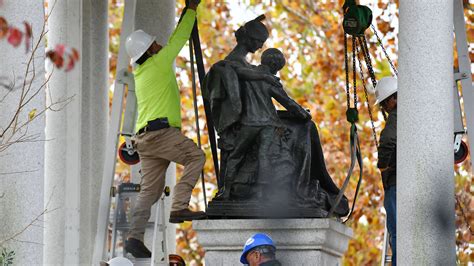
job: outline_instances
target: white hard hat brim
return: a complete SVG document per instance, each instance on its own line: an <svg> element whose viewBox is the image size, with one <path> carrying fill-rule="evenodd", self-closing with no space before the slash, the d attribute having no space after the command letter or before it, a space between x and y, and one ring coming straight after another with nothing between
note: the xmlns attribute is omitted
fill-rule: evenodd
<svg viewBox="0 0 474 266"><path fill-rule="evenodd" d="M396 93L398 91L395 89L391 91L389 92L391 93L389 93L383 97L379 98L381 99L376 99L375 104L376 105L380 105L384 100L388 98L392 95Z"/></svg>
<svg viewBox="0 0 474 266"><path fill-rule="evenodd" d="M147 49L142 52L131 58L131 62L135 63L150 47L156 39L156 36L150 36L152 37L147 46L146 45Z"/></svg>

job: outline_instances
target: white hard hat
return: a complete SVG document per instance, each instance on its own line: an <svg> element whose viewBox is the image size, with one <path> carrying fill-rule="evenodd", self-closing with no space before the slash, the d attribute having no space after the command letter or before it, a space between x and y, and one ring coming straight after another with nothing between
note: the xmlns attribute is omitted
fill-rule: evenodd
<svg viewBox="0 0 474 266"><path fill-rule="evenodd" d="M379 104L393 94L397 92L397 78L393 77L383 77L377 84L375 88L376 101L375 104Z"/></svg>
<svg viewBox="0 0 474 266"><path fill-rule="evenodd" d="M133 266L133 263L128 259L124 257L117 257L113 258L106 263L111 266Z"/></svg>
<svg viewBox="0 0 474 266"><path fill-rule="evenodd" d="M145 53L155 40L157 38L154 36L152 36L142 30L137 30L128 36L125 44L127 53L130 57L132 62L135 62Z"/></svg>

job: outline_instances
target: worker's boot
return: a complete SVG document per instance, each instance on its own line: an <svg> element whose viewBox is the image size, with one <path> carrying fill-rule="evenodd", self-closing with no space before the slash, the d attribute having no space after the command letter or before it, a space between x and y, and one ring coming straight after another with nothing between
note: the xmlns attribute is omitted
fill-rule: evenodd
<svg viewBox="0 0 474 266"><path fill-rule="evenodd" d="M151 258L151 254L150 250L147 249L143 242L137 239L133 238L129 238L129 239L125 241L125 251L132 254L135 258Z"/></svg>
<svg viewBox="0 0 474 266"><path fill-rule="evenodd" d="M207 217L206 213L201 211L195 212L191 211L188 209L182 209L184 210L175 211L171 211L170 216L169 222L172 223L181 223L185 221L197 220L201 220L207 218Z"/></svg>

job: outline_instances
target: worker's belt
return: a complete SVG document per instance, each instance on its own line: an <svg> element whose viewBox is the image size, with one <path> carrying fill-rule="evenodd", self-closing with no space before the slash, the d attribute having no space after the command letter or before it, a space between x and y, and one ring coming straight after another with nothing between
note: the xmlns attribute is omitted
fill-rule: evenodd
<svg viewBox="0 0 474 266"><path fill-rule="evenodd" d="M168 128L170 127L167 116L164 118L158 118L154 120L150 121L148 121L147 126L144 127L140 129L137 133L138 135L147 132L152 131L156 131L161 129Z"/></svg>

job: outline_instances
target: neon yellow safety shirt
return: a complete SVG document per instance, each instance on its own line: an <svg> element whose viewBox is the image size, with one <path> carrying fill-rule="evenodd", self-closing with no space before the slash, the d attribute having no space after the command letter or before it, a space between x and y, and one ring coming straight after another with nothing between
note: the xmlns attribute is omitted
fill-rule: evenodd
<svg viewBox="0 0 474 266"><path fill-rule="evenodd" d="M138 118L135 129L137 131L147 125L147 122L160 118L167 117L171 127L181 128L181 111L180 94L173 65L175 59L189 38L196 18L196 11L191 9L187 9L186 13L170 38L167 45L165 46L157 53L140 65L134 70L135 86L138 108Z"/></svg>

